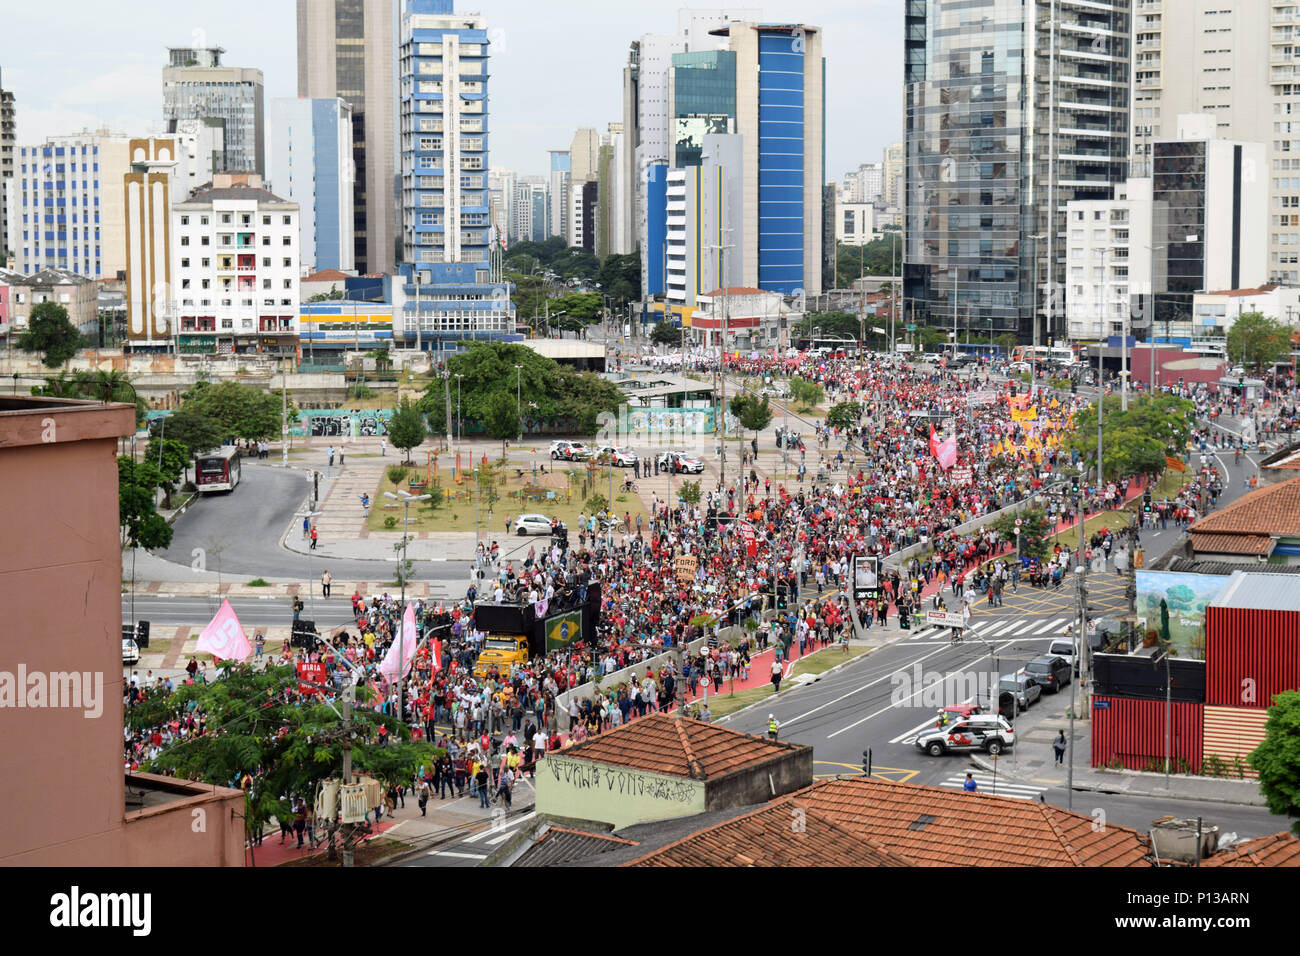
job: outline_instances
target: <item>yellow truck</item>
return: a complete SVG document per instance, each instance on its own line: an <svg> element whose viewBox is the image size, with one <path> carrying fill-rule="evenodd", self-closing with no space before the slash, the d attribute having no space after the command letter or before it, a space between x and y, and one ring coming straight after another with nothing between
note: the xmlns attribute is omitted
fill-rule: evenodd
<svg viewBox="0 0 1300 956"><path fill-rule="evenodd" d="M473 668L473 675L478 678L485 678L493 667L504 677L510 674L512 665L526 665L530 659L529 641L527 636L519 634L488 634L484 641L483 649L477 659Z"/></svg>

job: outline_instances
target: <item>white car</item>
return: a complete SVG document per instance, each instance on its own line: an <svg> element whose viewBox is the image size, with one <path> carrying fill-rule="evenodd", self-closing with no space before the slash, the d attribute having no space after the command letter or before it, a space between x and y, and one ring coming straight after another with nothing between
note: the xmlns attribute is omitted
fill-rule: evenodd
<svg viewBox="0 0 1300 956"><path fill-rule="evenodd" d="M521 514L515 519L514 526L517 535L524 536L531 534L541 534L550 535L552 528L552 520L545 515L532 513L534 514Z"/></svg>
<svg viewBox="0 0 1300 956"><path fill-rule="evenodd" d="M626 468L633 467L637 459L637 455L631 450L625 447L608 445L599 447L596 454L599 459L608 456L610 461L615 467Z"/></svg>
<svg viewBox="0 0 1300 956"><path fill-rule="evenodd" d="M551 459L574 461L581 460L591 457L591 451L580 442L572 441L558 440L551 443L550 454Z"/></svg>
<svg viewBox="0 0 1300 956"><path fill-rule="evenodd" d="M132 639L128 638L122 638L122 663L125 665L134 665L138 663L140 656L138 644Z"/></svg>
<svg viewBox="0 0 1300 956"><path fill-rule="evenodd" d="M699 459L684 452L669 451L659 457L659 464L661 469L668 469L674 473L703 473L705 464Z"/></svg>

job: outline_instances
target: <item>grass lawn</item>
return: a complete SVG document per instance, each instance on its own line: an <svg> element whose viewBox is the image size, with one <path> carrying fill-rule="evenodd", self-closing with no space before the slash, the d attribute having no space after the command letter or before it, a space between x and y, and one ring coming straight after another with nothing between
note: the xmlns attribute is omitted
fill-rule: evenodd
<svg viewBox="0 0 1300 956"><path fill-rule="evenodd" d="M588 485L588 470L582 465L563 465L552 470L547 462L547 474L567 475L567 489L542 489L555 491L555 498L543 500L520 500L517 492L532 485L532 469L494 466L489 470L496 478L495 503L489 504L489 488L481 485L477 516L481 527L492 533L503 533L505 516L523 513L539 513L558 518L574 529L579 513L590 513L585 503L592 494L609 495L609 479L605 468L597 466ZM423 504L410 508L410 531L473 531L475 527L476 502L472 477L458 487L445 471L438 476L438 486L456 497L444 500L435 510ZM366 526L369 531L401 530L405 508L384 497L384 492L396 491L385 470L372 497L372 507ZM629 513L634 523L638 515L648 519L648 513L637 494L621 492L624 470L615 469L613 510L620 515ZM423 469L415 469L402 483L402 490L409 491L409 477L424 475ZM383 519L392 515L398 520L394 528L387 528Z"/></svg>
<svg viewBox="0 0 1300 956"><path fill-rule="evenodd" d="M1090 538L1092 534L1098 532L1104 527L1114 531L1119 528L1127 527L1131 517L1128 511L1105 511L1087 518L1084 524L1085 539ZM1079 531L1077 525L1046 540L1049 548L1057 541L1073 550L1077 548Z"/></svg>
<svg viewBox="0 0 1300 956"><path fill-rule="evenodd" d="M831 645L795 662L790 680L802 674L818 675L843 662L852 660L871 651L870 647L859 645L849 645L847 654L839 645Z"/></svg>
<svg viewBox="0 0 1300 956"><path fill-rule="evenodd" d="M810 654L796 662L790 676L782 681L784 694L794 685L793 679L801 674L820 674L840 664L870 652L869 647L850 645L847 655L837 644ZM771 683L729 694L728 683L725 679L720 694L710 694L708 699L711 715L715 718L729 714L774 695ZM702 706L702 699L694 699L689 706L693 708Z"/></svg>

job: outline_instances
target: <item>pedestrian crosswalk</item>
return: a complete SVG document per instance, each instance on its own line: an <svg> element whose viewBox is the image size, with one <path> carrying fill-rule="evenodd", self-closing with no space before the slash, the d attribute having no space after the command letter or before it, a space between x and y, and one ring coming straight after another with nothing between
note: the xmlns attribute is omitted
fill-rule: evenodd
<svg viewBox="0 0 1300 956"><path fill-rule="evenodd" d="M978 622L977 626L980 636L986 639L993 638L1033 637L1058 636L1066 625L1073 619L1069 617L1060 617L1052 620L1015 618L1002 619L989 622Z"/></svg>
<svg viewBox="0 0 1300 956"><path fill-rule="evenodd" d="M974 775L978 793L992 794L1026 800L1037 800L1046 791L1047 787L1016 783L999 775L996 780L992 774L979 773ZM958 775L947 778L939 786L960 790L965 788L965 775Z"/></svg>

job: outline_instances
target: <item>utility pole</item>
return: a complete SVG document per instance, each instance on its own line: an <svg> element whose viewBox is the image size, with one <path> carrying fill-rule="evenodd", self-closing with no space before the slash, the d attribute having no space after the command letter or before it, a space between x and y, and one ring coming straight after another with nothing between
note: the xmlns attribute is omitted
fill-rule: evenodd
<svg viewBox="0 0 1300 956"><path fill-rule="evenodd" d="M719 368L720 401L719 406L720 462L719 468L720 480L720 490L725 489L726 435L725 339L727 327L728 288L726 282L724 253L728 250L734 248L734 244L724 242L707 246L711 250L718 251L718 270L719 282L722 294L718 358ZM720 232L723 239L734 230L721 227Z"/></svg>
<svg viewBox="0 0 1300 956"><path fill-rule="evenodd" d="M287 414L287 365L288 359L286 355L282 369L282 426L281 430L282 444L282 467L288 467L288 448L289 430Z"/></svg>
<svg viewBox="0 0 1300 956"><path fill-rule="evenodd" d="M420 276L418 267L413 267L413 275L415 287L415 320L417 336L417 351L422 352L422 331L420 293Z"/></svg>
<svg viewBox="0 0 1300 956"><path fill-rule="evenodd" d="M446 416L446 442L448 450L450 451L453 425L452 409L449 384L451 375L448 364L444 361L444 366L442 370L442 376L444 383L444 389Z"/></svg>

